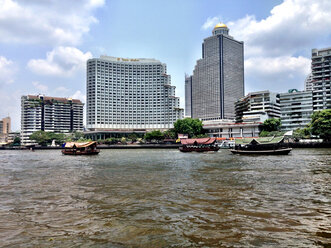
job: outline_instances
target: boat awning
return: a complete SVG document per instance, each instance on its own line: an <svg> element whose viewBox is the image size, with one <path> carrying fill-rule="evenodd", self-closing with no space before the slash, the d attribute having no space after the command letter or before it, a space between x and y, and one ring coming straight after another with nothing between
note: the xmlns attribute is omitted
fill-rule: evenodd
<svg viewBox="0 0 331 248"><path fill-rule="evenodd" d="M96 144L96 142L95 141L92 141L88 142L69 142L65 143L65 146L63 147L68 148L73 148L75 146L77 148L82 148L91 146Z"/></svg>
<svg viewBox="0 0 331 248"><path fill-rule="evenodd" d="M212 144L216 142L216 138L212 137L210 138L205 138L189 139L183 139L181 140L181 144L186 145L207 145Z"/></svg>
<svg viewBox="0 0 331 248"><path fill-rule="evenodd" d="M280 143L284 140L284 136L281 136L277 137L266 137L254 138L250 138L236 139L235 144L237 145L242 144L240 145L255 144L275 144Z"/></svg>

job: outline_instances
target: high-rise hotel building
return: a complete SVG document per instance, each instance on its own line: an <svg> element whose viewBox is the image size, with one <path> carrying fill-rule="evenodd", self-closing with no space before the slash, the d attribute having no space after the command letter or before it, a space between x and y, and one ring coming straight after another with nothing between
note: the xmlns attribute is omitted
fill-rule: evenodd
<svg viewBox="0 0 331 248"><path fill-rule="evenodd" d="M138 58L140 59L128 59L104 56L87 60L87 128L91 131L108 131L127 132L144 131L156 129L167 129L172 128L175 121L183 117L183 109L180 108L180 98L175 96L175 86L171 86L171 77L167 73L167 69L166 64L154 59Z"/></svg>
<svg viewBox="0 0 331 248"><path fill-rule="evenodd" d="M192 80L191 109L192 117L204 120L231 119L235 119L235 102L240 98L244 96L244 51L243 42L237 41L230 36L228 27L224 23L219 23L214 28L211 36L205 39L202 45L202 59L198 60L193 73Z"/></svg>
<svg viewBox="0 0 331 248"><path fill-rule="evenodd" d="M29 136L37 131L42 131L60 133L67 133L77 131L83 131L83 103L77 99L53 97L40 95L29 95L21 97L21 144L27 144L31 143Z"/></svg>

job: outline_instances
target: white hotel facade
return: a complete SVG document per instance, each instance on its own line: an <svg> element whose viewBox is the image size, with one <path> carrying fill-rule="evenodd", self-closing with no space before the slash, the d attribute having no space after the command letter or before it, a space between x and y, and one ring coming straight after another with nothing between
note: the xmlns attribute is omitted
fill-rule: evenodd
<svg viewBox="0 0 331 248"><path fill-rule="evenodd" d="M99 58L94 58L87 61L87 115L86 119L87 129L91 131L140 132L144 132L150 130L165 130L173 127L173 123L178 119L183 118L183 110L180 106L180 98L175 96L175 86L171 86L171 77L167 73L167 69L166 64L154 59L147 59L143 58L135 59L128 59L106 56L102 56Z"/></svg>

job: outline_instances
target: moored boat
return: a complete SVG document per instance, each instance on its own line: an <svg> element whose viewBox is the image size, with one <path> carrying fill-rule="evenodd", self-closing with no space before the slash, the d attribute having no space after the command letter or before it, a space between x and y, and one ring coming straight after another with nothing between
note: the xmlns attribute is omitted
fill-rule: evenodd
<svg viewBox="0 0 331 248"><path fill-rule="evenodd" d="M101 151L97 149L97 143L94 141L90 141L92 142L68 142L64 144L64 149L62 149L62 154L67 155L96 155Z"/></svg>
<svg viewBox="0 0 331 248"><path fill-rule="evenodd" d="M292 149L288 145L288 144L284 142L284 137L282 136L280 137L273 137L253 138L249 138L237 139L236 141L235 148L230 150L233 154L252 155L285 155L289 154Z"/></svg>
<svg viewBox="0 0 331 248"><path fill-rule="evenodd" d="M198 138L196 139L182 139L181 141L181 145L178 149L182 152L202 152L217 151L220 149L217 144L216 142L216 138Z"/></svg>

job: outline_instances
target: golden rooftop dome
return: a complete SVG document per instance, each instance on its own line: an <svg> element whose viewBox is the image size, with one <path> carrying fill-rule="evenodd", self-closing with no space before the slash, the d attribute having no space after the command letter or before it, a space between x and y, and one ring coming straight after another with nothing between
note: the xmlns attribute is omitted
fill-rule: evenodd
<svg viewBox="0 0 331 248"><path fill-rule="evenodd" d="M216 24L214 28L214 29L219 28L228 28L226 24L219 22L221 23Z"/></svg>

